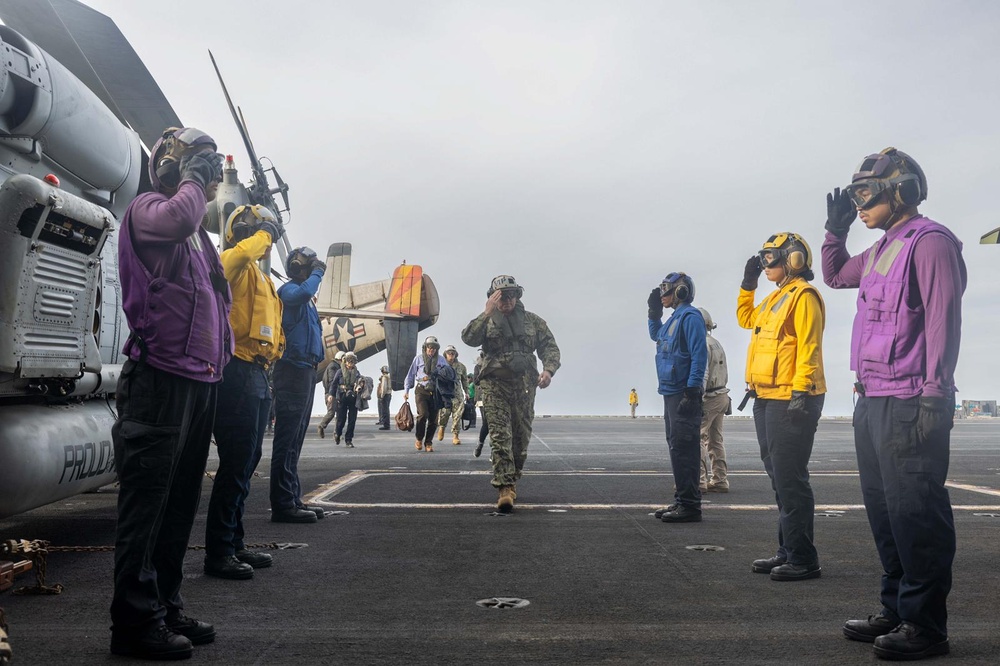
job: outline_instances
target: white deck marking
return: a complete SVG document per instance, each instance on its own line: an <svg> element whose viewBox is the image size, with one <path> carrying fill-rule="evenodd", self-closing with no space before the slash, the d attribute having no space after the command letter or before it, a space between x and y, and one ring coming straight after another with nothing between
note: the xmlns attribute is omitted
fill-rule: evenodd
<svg viewBox="0 0 1000 666"><path fill-rule="evenodd" d="M378 470L355 470L327 484L323 484L304 498L304 502L334 508L491 509L494 503L372 502L345 502L332 500L335 495L367 478L381 476L492 476L492 472L479 470L441 470L437 469L415 470L382 469ZM663 504L567 503L545 504L519 503L517 509L536 510L625 510L650 511L660 508ZM559 471L525 471L525 476L593 476L624 477L631 476L654 477L672 477L670 473L642 470L614 472L587 470L563 470ZM703 508L708 510L757 511L776 511L776 506L772 504L727 504L717 503L714 498L722 499L720 495L706 494ZM1000 498L1000 490L948 481L946 487ZM815 512L864 511L864 504L817 504ZM953 510L991 512L1000 512L1000 505L952 505ZM810 477L844 477L857 476L856 472L845 471L811 472ZM765 472L736 472L728 476L766 476Z"/></svg>

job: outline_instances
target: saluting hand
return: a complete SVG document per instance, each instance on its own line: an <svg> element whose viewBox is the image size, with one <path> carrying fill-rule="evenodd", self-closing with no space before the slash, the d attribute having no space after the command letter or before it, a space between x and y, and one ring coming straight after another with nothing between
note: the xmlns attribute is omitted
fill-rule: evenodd
<svg viewBox="0 0 1000 666"><path fill-rule="evenodd" d="M501 290L497 290L488 298L483 312L488 316L490 315L498 309L502 294Z"/></svg>

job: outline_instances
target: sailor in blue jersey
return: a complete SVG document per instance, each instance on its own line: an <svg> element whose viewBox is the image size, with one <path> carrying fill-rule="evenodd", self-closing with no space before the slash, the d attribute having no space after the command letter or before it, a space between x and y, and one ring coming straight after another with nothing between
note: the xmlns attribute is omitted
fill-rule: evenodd
<svg viewBox="0 0 1000 666"><path fill-rule="evenodd" d="M277 290L283 305L282 325L286 342L285 351L274 367L275 432L272 448L270 490L271 522L314 523L324 515L321 507L306 507L302 501L297 465L311 413L314 398L316 367L323 357L322 330L317 310L313 302L326 269L325 263L308 247L292 250L286 261L286 270L290 281Z"/></svg>
<svg viewBox="0 0 1000 666"><path fill-rule="evenodd" d="M666 433L675 486L674 503L655 512L656 517L667 523L700 522L702 518L699 484L700 462L700 429L703 413L704 378L708 359L705 322L699 310L691 305L695 294L693 280L684 273L673 272L665 277L659 288L653 289L648 299L648 327L650 338L657 344L656 365L659 383L658 392L663 396ZM674 312L664 324L662 317L664 307L674 308Z"/></svg>

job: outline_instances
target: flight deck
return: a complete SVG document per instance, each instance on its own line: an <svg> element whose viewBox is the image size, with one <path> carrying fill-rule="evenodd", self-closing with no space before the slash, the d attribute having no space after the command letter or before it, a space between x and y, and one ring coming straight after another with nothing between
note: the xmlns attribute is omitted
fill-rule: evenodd
<svg viewBox="0 0 1000 666"><path fill-rule="evenodd" d="M185 566L186 613L216 625L217 641L196 648L192 663L263 664L723 664L866 664L876 662L870 645L844 639L841 623L877 612L880 568L862 503L849 419L821 421L810 466L816 502L816 542L823 571L820 579L780 583L750 571L751 560L775 554L777 522L773 493L760 461L751 419L728 419L725 432L731 492L705 494L703 523L665 525L650 514L670 502L672 481L661 418L538 417L513 515L495 514L487 455L474 459L475 430L466 432L461 447L438 441L432 454L414 451L412 433L377 431L373 419L359 418L354 450L308 433L299 468L310 501L328 508L326 519L308 525L270 523L268 499L269 440L253 483L244 519L248 543L273 546L274 564L247 581L220 580L202 574L202 551L190 550ZM959 539L949 611L952 664L993 664L1000 649L996 564L1000 543L1000 420L959 420L953 430L949 484ZM47 583L62 583L66 589L58 596L2 596L16 665L128 663L108 652L113 552L55 552L48 556ZM56 546L106 546L114 541L116 491L108 487L0 521L0 539L44 539ZM211 481L207 478L190 545L202 544ZM31 573L16 577L16 586L33 584Z"/></svg>

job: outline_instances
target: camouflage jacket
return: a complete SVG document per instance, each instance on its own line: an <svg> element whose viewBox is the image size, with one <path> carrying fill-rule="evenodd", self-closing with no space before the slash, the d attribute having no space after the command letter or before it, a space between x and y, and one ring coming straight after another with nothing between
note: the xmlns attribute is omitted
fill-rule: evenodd
<svg viewBox="0 0 1000 666"><path fill-rule="evenodd" d="M544 369L553 376L560 366L560 351L546 322L538 316L525 310L522 303L518 302L514 311L508 317L496 310L490 317L483 313L469 323L462 333L462 341L472 347L482 347L484 357L479 377L488 378L507 379L527 374L538 375L537 364L534 357L536 351Z"/></svg>
<svg viewBox="0 0 1000 666"><path fill-rule="evenodd" d="M450 364L456 374L455 389L455 396L457 397L462 396L463 400L468 399L469 391L469 385L468 372L465 365L456 359L454 363ZM458 390L460 384L462 389L461 395Z"/></svg>

